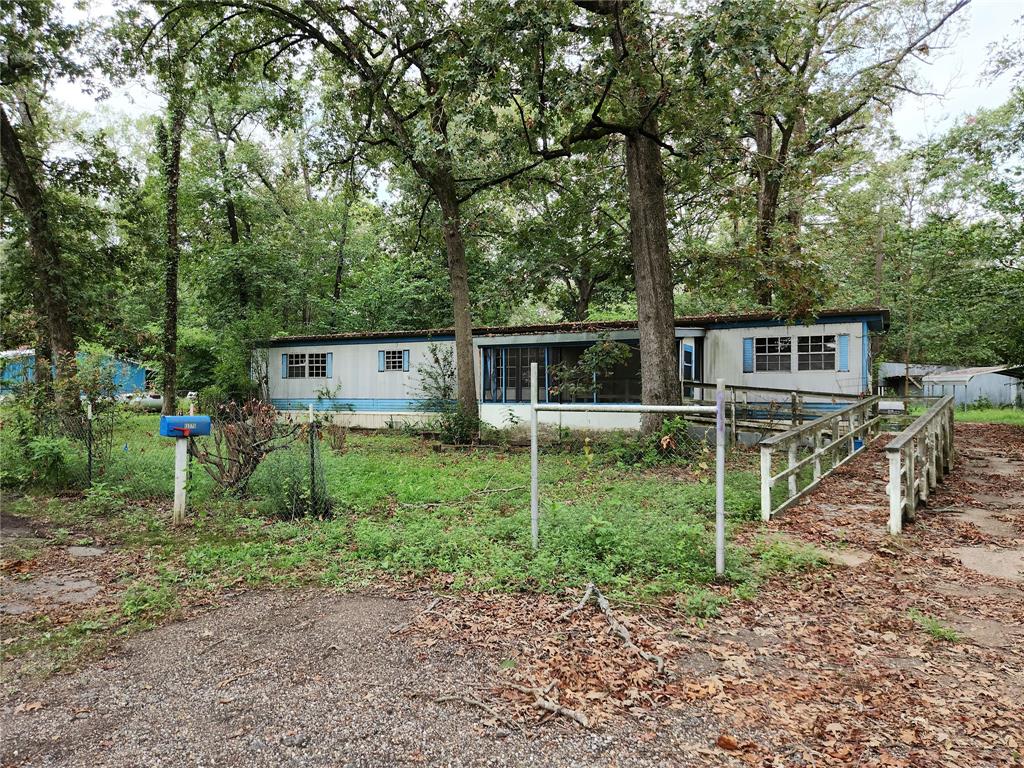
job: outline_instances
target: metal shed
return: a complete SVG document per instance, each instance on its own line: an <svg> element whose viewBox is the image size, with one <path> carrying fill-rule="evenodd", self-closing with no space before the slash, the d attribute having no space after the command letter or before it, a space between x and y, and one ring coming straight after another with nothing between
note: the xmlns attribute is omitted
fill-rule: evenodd
<svg viewBox="0 0 1024 768"><path fill-rule="evenodd" d="M973 405L985 401L997 406L1024 405L1024 365L996 365L998 366L976 367L931 373L924 376L924 395L929 396L943 396L947 394L953 394L958 405Z"/></svg>

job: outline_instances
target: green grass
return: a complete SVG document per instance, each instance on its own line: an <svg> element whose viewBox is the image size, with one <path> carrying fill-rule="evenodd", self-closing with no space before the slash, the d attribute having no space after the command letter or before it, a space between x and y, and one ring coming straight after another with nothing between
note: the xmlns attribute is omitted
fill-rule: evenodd
<svg viewBox="0 0 1024 768"><path fill-rule="evenodd" d="M955 421L966 423L981 423L1004 424L1016 426L1024 426L1024 409L1007 407L969 408L965 410L959 407L955 409L954 416ZM922 405L910 408L908 415L914 417L922 415L927 410Z"/></svg>
<svg viewBox="0 0 1024 768"><path fill-rule="evenodd" d="M198 467L194 467L188 524L177 529L169 523L173 453L170 441L155 436L156 416L133 416L117 437L130 448L122 461L112 463L100 486L78 497L26 496L9 504L9 512L44 519L52 544L86 540L144 553L144 570L121 595L119 605L104 619L64 633L39 630L5 650L6 654L70 644L85 648L88 633L134 632L175 614L197 596L226 587L322 585L346 587L369 582L378 574L425 579L452 589L555 593L592 581L613 597L678 594L677 605L698 619L714 618L728 599L752 597L760 580L770 573L800 571L818 564L812 556L780 544L729 547L727 559L731 594L705 589L714 579L714 488L709 471L695 479L674 469L625 469L580 453L564 452L541 455L541 545L535 553L530 546L529 455L522 452L467 451L439 452L418 438L393 434L350 434L342 455L323 448L324 476L334 513L325 519L280 520L259 496L276 470L274 457L261 467L252 483L253 498L242 500L218 498ZM741 468L726 472L727 540L758 516L759 494L756 472ZM749 467L753 462L736 460L734 466Z"/></svg>
<svg viewBox="0 0 1024 768"><path fill-rule="evenodd" d="M952 628L945 625L938 619L932 616L922 613L916 609L911 609L908 614L913 621L933 638L944 642L955 643L961 642L962 638L960 634Z"/></svg>
<svg viewBox="0 0 1024 768"><path fill-rule="evenodd" d="M1017 426L1024 426L1024 409L1014 408L980 408L964 410L957 409L954 416L955 420L967 423L988 423L1005 424Z"/></svg>

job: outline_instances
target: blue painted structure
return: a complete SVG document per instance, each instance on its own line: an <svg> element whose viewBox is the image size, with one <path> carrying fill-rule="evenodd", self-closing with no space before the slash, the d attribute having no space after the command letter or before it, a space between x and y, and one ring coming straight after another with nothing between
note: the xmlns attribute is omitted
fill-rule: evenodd
<svg viewBox="0 0 1024 768"><path fill-rule="evenodd" d="M0 393L6 394L12 392L19 386L32 381L35 373L35 354L33 349L3 351L0 355ZM105 360L104 365L111 367L115 394L125 394L143 391L146 387L146 369L136 362L110 357ZM80 365L90 357L86 353L80 352L75 356Z"/></svg>

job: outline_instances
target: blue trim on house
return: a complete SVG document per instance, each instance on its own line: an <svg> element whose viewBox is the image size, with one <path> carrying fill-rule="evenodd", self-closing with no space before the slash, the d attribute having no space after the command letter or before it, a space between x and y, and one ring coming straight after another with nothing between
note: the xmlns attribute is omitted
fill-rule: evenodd
<svg viewBox="0 0 1024 768"><path fill-rule="evenodd" d="M512 348L539 348L573 346L582 347L588 347L596 342L587 340L574 340L555 342L519 343L510 344L502 341L500 337L493 337L493 343L482 343L475 336L474 341L478 342L479 348L491 348L495 347ZM639 338L628 337L614 340L620 343L631 344L629 343L639 344ZM492 336L487 338L491 340Z"/></svg>
<svg viewBox="0 0 1024 768"><path fill-rule="evenodd" d="M868 323L865 320L862 324L863 337L862 338L862 392L865 393L869 392L870 382L869 378L870 372L870 343Z"/></svg>
<svg viewBox="0 0 1024 768"><path fill-rule="evenodd" d="M837 365L836 370L840 372L850 372L849 358L850 344L850 334L841 334L836 337L837 349Z"/></svg>
<svg viewBox="0 0 1024 768"><path fill-rule="evenodd" d="M784 319L772 319L768 320L729 321L718 323L711 323L701 326L708 330L712 330L732 328L749 328L786 326L797 327L810 327L806 323L798 322L792 323ZM880 326L884 320L882 314L858 314L856 315L849 315L831 316L815 318L811 325L827 325L844 323L859 322L864 324L873 323ZM870 316L870 321L863 319Z"/></svg>
<svg viewBox="0 0 1024 768"><path fill-rule="evenodd" d="M543 402L548 402L550 389L549 382L549 346L544 346L544 391ZM538 393L538 400L542 400L541 399Z"/></svg>
<svg viewBox="0 0 1024 768"><path fill-rule="evenodd" d="M436 336L383 337L379 337L291 341L286 338L278 340L270 340L265 348L296 347L303 347L312 346L317 347L347 345L364 345L368 344L386 347L405 343L449 341L454 341L454 335L438 335Z"/></svg>
<svg viewBox="0 0 1024 768"><path fill-rule="evenodd" d="M420 399L349 398L271 398L271 404L279 410L307 410L310 405L317 411L354 412L380 412L384 413L421 411L426 400Z"/></svg>

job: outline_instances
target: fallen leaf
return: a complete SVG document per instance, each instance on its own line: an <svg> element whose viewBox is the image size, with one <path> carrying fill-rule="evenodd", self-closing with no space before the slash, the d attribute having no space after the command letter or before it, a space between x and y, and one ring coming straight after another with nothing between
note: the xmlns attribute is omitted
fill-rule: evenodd
<svg viewBox="0 0 1024 768"><path fill-rule="evenodd" d="M733 736L726 734L720 734L716 741L717 746L723 749L734 751L739 749L739 742Z"/></svg>

